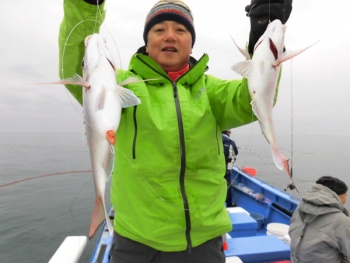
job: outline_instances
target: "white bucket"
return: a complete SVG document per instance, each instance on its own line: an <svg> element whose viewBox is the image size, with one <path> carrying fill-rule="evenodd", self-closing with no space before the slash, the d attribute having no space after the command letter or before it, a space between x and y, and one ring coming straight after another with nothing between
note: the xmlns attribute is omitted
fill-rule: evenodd
<svg viewBox="0 0 350 263"><path fill-rule="evenodd" d="M236 256L231 256L233 257L226 257L226 261L224 262L229 263L243 263L240 258Z"/></svg>
<svg viewBox="0 0 350 263"><path fill-rule="evenodd" d="M280 239L284 239L284 236L287 235L288 235L289 227L288 225L279 223L271 223L266 226L267 231L266 234L269 235L273 235L279 238Z"/></svg>

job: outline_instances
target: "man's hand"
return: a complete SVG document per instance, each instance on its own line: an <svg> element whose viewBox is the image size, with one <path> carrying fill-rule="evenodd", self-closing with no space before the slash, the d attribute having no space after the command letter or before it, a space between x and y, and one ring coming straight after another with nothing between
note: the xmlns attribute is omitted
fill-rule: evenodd
<svg viewBox="0 0 350 263"><path fill-rule="evenodd" d="M105 0L83 0L86 2L90 4L97 5L101 5L104 1Z"/></svg>
<svg viewBox="0 0 350 263"><path fill-rule="evenodd" d="M252 54L256 43L260 37L265 31L269 22L278 19L284 24L286 23L291 13L292 9L292 0L252 0L250 5L245 6L245 10L250 18L251 25L251 29L249 42L248 49L249 53Z"/></svg>

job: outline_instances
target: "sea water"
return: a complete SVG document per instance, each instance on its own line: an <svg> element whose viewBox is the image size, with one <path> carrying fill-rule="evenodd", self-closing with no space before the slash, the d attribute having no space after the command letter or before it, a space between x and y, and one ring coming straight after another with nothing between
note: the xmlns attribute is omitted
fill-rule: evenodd
<svg viewBox="0 0 350 263"><path fill-rule="evenodd" d="M26 262L47 263L67 235L88 235L95 195L91 172L83 172L91 169L88 147L82 134L78 133L0 133L0 185L42 175L48 175L39 178L20 182L0 188L0 262ZM291 143L291 136L279 136L278 140L281 152L289 158L293 156L293 176L301 197L320 176L327 175L335 176L343 180L350 186L348 159L350 155L350 136L326 136L322 135L312 136L296 135ZM235 165L239 167L243 166L254 167L257 171L256 177L276 187L284 189L290 182L286 172L278 170L273 164L268 144L262 135L238 134L230 134L240 149ZM97 235L89 241L79 262L88 262L96 241ZM295 191L286 190L292 194L298 196ZM107 186L107 200L109 189ZM345 206L350 210L348 204Z"/></svg>

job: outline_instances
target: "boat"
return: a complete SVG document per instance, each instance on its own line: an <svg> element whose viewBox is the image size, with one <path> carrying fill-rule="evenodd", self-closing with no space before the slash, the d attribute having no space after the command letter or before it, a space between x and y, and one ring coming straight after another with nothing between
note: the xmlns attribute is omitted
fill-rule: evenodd
<svg viewBox="0 0 350 263"><path fill-rule="evenodd" d="M274 187L256 178L254 168L249 168L243 167L243 169L233 166L231 175L232 183L232 202L236 205L233 207L226 207L230 217L233 227L232 231L226 234L224 237L226 263L265 263L290 262L290 251L288 231L290 218L301 200L292 195ZM86 244L86 237L67 237L48 263L64 262L69 263L78 262L80 256ZM103 224L97 241L95 247L91 256L90 263L109 263L110 259L110 252L112 244L112 238L109 233L106 224ZM115 211L111 208L109 215L113 221Z"/></svg>

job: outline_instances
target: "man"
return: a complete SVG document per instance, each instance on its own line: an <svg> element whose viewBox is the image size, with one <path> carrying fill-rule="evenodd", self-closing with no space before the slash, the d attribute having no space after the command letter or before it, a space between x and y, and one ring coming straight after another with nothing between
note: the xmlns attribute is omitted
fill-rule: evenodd
<svg viewBox="0 0 350 263"><path fill-rule="evenodd" d="M231 131L229 130L227 130L222 132L222 140L224 149L225 161L226 165L226 169L231 169L233 168L229 166L229 164L235 161L235 156L239 155L238 154L238 149L235 143L230 137Z"/></svg>
<svg viewBox="0 0 350 263"><path fill-rule="evenodd" d="M238 153L238 151L237 147L235 143L230 137L231 132L230 130L226 130L222 132L222 140L224 149L225 163L225 168L226 172L224 177L227 182L227 191L226 198L225 202L227 207L232 207L236 205L232 202L231 176L232 164L232 160L235 161L235 157Z"/></svg>
<svg viewBox="0 0 350 263"><path fill-rule="evenodd" d="M118 83L135 74L139 79L155 79L150 81L125 85L140 98L142 104L123 110L117 136L115 166L112 179L111 202L116 212L114 223L114 237L111 262L133 263L137 262L178 263L188 262L195 263L200 262L221 263L225 262L221 236L231 230L231 223L224 206L226 182L221 178L224 173L223 160L223 147L219 139L222 130L234 128L254 121L246 79L226 81L206 74L208 55L204 55L198 61L190 56L196 37L192 13L189 7L181 0L167 0L157 2L146 16L143 37L145 43L131 59L128 70L118 70ZM84 52L83 39L96 30L96 22L88 20L92 17L104 18L104 13L96 17L96 0L64 0L65 16L60 28L60 59L60 68L67 77L81 72L80 65ZM247 8L252 22L250 41L256 41L265 30L269 18L280 18L284 24L287 20L291 11L291 0L274 0L268 1L254 0ZM82 103L81 88L66 86L78 101ZM86 19L76 30L71 30L79 23ZM102 11L105 3L100 1ZM69 35L69 43L65 45Z"/></svg>
<svg viewBox="0 0 350 263"><path fill-rule="evenodd" d="M291 258L293 263L323 263L350 262L350 220L347 210L343 207L346 201L348 188L346 184L337 178L329 176L323 176L317 180L315 185L311 189L302 199L299 205L293 214L289 230L289 234L291 238Z"/></svg>

